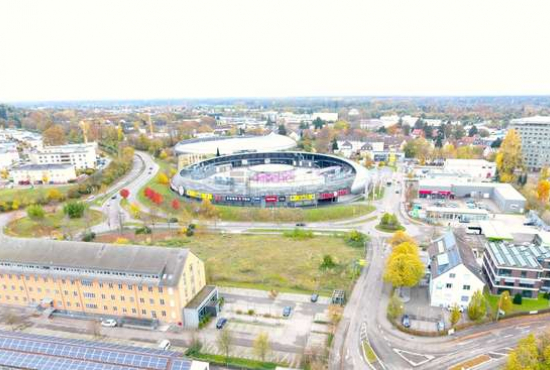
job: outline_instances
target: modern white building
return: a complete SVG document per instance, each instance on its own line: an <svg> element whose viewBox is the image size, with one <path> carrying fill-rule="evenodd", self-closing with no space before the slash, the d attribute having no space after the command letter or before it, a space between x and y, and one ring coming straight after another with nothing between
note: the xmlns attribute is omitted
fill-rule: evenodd
<svg viewBox="0 0 550 370"><path fill-rule="evenodd" d="M469 176L473 181L486 182L491 182L496 173L496 164L482 159L446 159L444 165L444 172L453 173L462 176Z"/></svg>
<svg viewBox="0 0 550 370"><path fill-rule="evenodd" d="M0 146L0 170L3 170L11 166L19 161L19 154L17 150L17 149Z"/></svg>
<svg viewBox="0 0 550 370"><path fill-rule="evenodd" d="M524 164L528 169L536 171L541 169L542 167L550 165L550 116L535 116L526 118L512 120L509 127L516 130L521 138L522 150Z"/></svg>
<svg viewBox="0 0 550 370"><path fill-rule="evenodd" d="M428 250L430 258L430 280L429 284L430 300L430 305L436 307L448 307L455 304L464 308L468 306L473 295L477 291L483 291L485 284L481 272L481 268L477 263L475 257L471 248L465 241L461 241L452 231L448 231L441 237L433 241Z"/></svg>
<svg viewBox="0 0 550 370"><path fill-rule="evenodd" d="M30 164L14 167L10 172L10 176L15 184L63 184L76 179L76 174L74 166L71 164Z"/></svg>
<svg viewBox="0 0 550 370"><path fill-rule="evenodd" d="M76 170L91 169L96 168L97 164L97 143L93 142L94 143L76 144L70 144L58 146L51 146L45 147L41 150L36 150L29 153L29 158L33 164L72 164Z"/></svg>

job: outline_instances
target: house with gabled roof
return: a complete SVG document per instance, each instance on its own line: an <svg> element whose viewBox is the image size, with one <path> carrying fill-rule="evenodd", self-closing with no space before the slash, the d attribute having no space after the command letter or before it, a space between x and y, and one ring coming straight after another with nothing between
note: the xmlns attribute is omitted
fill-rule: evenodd
<svg viewBox="0 0 550 370"><path fill-rule="evenodd" d="M428 249L430 260L430 281L429 285L430 299L430 305L436 307L448 307L456 304L464 308L468 306L473 295L478 290L483 291L485 283L481 273L481 269L477 262L473 252L469 245L451 230L449 230L442 236L434 240Z"/></svg>

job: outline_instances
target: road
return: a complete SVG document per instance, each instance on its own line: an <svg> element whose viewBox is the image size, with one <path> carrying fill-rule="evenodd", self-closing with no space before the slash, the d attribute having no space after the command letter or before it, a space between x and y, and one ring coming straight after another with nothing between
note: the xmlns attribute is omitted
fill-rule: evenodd
<svg viewBox="0 0 550 370"><path fill-rule="evenodd" d="M391 287L383 282L382 276L386 259L389 254L389 249L385 242L389 235L376 231L372 222L362 224L361 230L371 235L371 241L367 249L367 265L357 282L345 308L343 317L334 339L329 364L329 369L363 369L368 368L361 350L361 328L381 361L372 368L397 370L406 369L444 369L480 355L488 355L492 360L481 369L496 369L505 362L507 353L516 345L518 340L530 333L536 333L550 328L550 315L540 315L504 320L496 324L487 324L462 331L453 336L429 338L425 337L417 337L401 332L390 323L386 316L386 309ZM396 193L397 189L389 188L379 206L379 213L386 211L397 214L401 222L407 227L407 232L419 239L429 239L434 233L434 227L415 224L406 218L401 209L403 189ZM403 179L397 174L398 181Z"/></svg>
<svg viewBox="0 0 550 370"><path fill-rule="evenodd" d="M137 203L137 197L139 190L153 178L155 177L158 171L158 166L150 155L144 152L135 152L132 170L108 190L105 194L113 194L115 198L107 197L100 207L95 208L107 215L106 220L102 223L92 227L92 231L96 233L107 232L118 229L122 223L129 222L140 222L137 220L133 220L130 214L122 207L120 203L122 199L118 193L123 188L128 189L130 194L127 200L131 203ZM89 199L89 201L93 201L97 198L105 195L101 194ZM142 211L149 212L141 204Z"/></svg>

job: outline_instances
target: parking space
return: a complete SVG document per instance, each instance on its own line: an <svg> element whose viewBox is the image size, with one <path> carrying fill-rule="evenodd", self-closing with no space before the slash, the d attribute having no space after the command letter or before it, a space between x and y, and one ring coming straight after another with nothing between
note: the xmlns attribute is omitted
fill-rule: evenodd
<svg viewBox="0 0 550 370"><path fill-rule="evenodd" d="M263 332L268 333L271 340L282 345L295 346L306 348L310 342L317 343L324 341L318 337L326 337L329 331L326 324L316 321L316 317L326 317L328 309L329 298L319 297L318 301L313 303L308 295L282 293L272 297L269 292L234 288L228 289L221 288L220 291L225 303L220 316L228 319L227 328L233 332L253 338ZM211 322L208 327L209 330L216 330L216 322ZM316 339L311 341L312 333L315 333Z"/></svg>

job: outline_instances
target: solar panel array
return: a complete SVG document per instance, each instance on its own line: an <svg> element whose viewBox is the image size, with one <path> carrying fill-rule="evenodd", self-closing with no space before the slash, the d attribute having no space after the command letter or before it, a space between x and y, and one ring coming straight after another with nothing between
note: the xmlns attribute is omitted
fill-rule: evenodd
<svg viewBox="0 0 550 370"><path fill-rule="evenodd" d="M191 367L191 361L183 358L176 352L118 345L105 343L28 334L0 331L0 365L28 369L43 369L64 370L68 369L83 370L187 370Z"/></svg>
<svg viewBox="0 0 550 370"><path fill-rule="evenodd" d="M490 242L489 246L499 265L505 266L536 269L540 268L540 266L536 259L543 258L550 258L550 251L549 251L542 247L533 245L525 246L510 245L501 243L496 243Z"/></svg>

